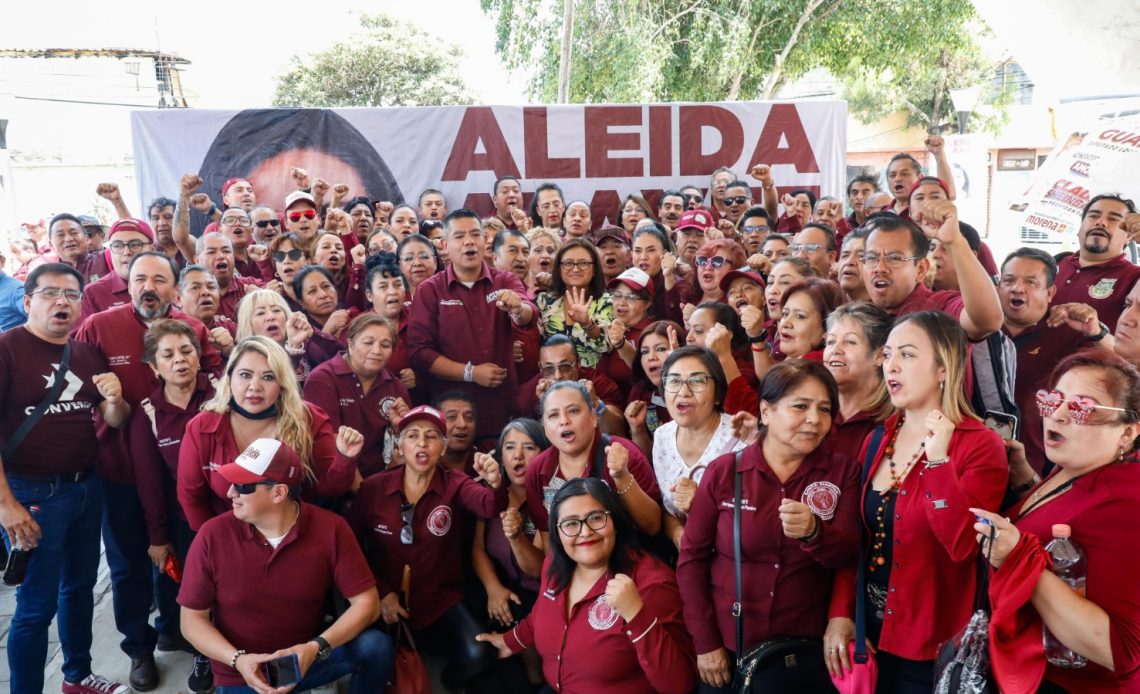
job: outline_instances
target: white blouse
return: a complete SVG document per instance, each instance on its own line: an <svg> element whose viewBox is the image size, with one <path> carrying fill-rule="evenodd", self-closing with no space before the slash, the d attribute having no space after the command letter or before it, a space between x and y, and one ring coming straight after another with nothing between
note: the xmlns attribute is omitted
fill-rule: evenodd
<svg viewBox="0 0 1140 694"><path fill-rule="evenodd" d="M682 477L688 477L699 484L707 465L716 458L725 454L743 449L746 445L733 435L731 420L731 415L722 413L719 424L702 455L692 467L687 466L677 449L677 424L674 420L660 426L654 431L653 454L653 462L654 470L667 512L676 517L683 517L674 503L671 487Z"/></svg>

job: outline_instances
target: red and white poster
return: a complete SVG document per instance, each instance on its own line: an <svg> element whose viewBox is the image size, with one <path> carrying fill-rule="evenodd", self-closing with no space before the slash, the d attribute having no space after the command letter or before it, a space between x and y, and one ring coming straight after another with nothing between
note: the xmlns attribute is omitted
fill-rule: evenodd
<svg viewBox="0 0 1140 694"><path fill-rule="evenodd" d="M141 199L176 195L182 174L197 173L205 180L204 191L219 203L221 183L233 175L251 179L260 201L279 208L293 187L289 172L296 165L331 184L346 183L352 196L415 204L422 189L437 188L445 194L450 210L465 206L487 216L493 212L491 193L495 179L509 175L521 179L526 203L537 184L550 181L561 185L567 201L582 200L591 203L595 227L616 217L621 202L628 194L641 194L654 206L661 191L691 183L707 189L711 172L727 165L744 178L754 163L770 164L780 189L800 187L842 197L844 189L847 109L843 101L676 104L314 109L262 109L239 111L179 109L132 112L132 135Z"/></svg>

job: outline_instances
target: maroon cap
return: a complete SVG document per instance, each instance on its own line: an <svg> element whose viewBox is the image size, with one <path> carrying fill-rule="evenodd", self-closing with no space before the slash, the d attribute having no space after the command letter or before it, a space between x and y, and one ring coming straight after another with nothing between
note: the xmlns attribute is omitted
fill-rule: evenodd
<svg viewBox="0 0 1140 694"><path fill-rule="evenodd" d="M132 231L140 233L148 237L153 244L155 237L153 230L148 223L140 219L134 218L122 218L112 224L107 235L109 241L118 231Z"/></svg>
<svg viewBox="0 0 1140 694"><path fill-rule="evenodd" d="M713 220L711 214L701 208L696 210L689 210L683 213L678 222L676 230L681 231L690 228L698 229L703 232L713 225Z"/></svg>
<svg viewBox="0 0 1140 694"><path fill-rule="evenodd" d="M948 198L951 196L948 186L939 178L931 176L923 176L913 185L907 194L908 201L910 197L920 186L935 183L944 191Z"/></svg>
<svg viewBox="0 0 1140 694"><path fill-rule="evenodd" d="M718 285L723 293L727 294L729 288L736 279L745 278L756 282L763 290L766 286L766 282L759 274L751 270L736 269L738 270L732 270L724 275Z"/></svg>
<svg viewBox="0 0 1140 694"><path fill-rule="evenodd" d="M612 238L620 241L627 246L629 245L629 240L623 228L612 225L604 225L593 233L593 242L596 247L603 241L608 238Z"/></svg>
<svg viewBox="0 0 1140 694"><path fill-rule="evenodd" d="M220 231L220 227L217 222L211 221L203 230L203 235L209 233L216 232Z"/></svg>
<svg viewBox="0 0 1140 694"><path fill-rule="evenodd" d="M401 433L408 425L417 420L423 420L428 421L435 425L440 431L443 436L447 436L447 428L446 419L443 413L433 407L426 405L420 405L408 411L399 421L397 425L397 433Z"/></svg>
<svg viewBox="0 0 1140 694"><path fill-rule="evenodd" d="M240 454L234 462L218 467L217 472L221 477L232 484L244 484L269 481L290 486L300 485L303 477L303 464L296 452L286 444L275 439L263 438L254 441Z"/></svg>
<svg viewBox="0 0 1140 694"><path fill-rule="evenodd" d="M239 182L244 182L248 184L252 185L248 179L239 177L234 177L226 180L223 184L221 188L221 193L223 198L224 198L230 187L235 184Z"/></svg>

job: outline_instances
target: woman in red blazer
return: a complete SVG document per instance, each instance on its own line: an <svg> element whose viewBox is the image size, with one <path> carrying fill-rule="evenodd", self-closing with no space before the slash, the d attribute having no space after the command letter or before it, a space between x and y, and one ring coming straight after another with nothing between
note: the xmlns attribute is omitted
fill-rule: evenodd
<svg viewBox="0 0 1140 694"><path fill-rule="evenodd" d="M847 643L854 638L854 599L866 600L868 636L875 647L880 668L878 692L929 694L933 684L933 663L938 647L968 623L975 591L977 549L971 507L997 511L1007 486L1008 470L1003 444L971 411L963 389L966 339L956 320L941 311L923 311L900 318L884 346L884 376L895 412L885 423L885 430L863 482L864 562L867 588L864 595L854 596L854 571L847 572L833 595L831 619L825 639L825 655L833 672L847 664ZM869 437L860 454L860 463L866 460Z"/></svg>

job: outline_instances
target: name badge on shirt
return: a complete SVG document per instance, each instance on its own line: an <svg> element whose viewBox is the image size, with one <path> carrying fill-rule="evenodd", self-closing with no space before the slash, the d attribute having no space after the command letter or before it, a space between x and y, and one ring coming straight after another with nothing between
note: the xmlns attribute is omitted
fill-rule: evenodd
<svg viewBox="0 0 1140 694"><path fill-rule="evenodd" d="M442 299L439 303L440 306L462 306L464 305L462 301L457 299Z"/></svg>
<svg viewBox="0 0 1140 694"><path fill-rule="evenodd" d="M948 508L948 500L944 499L933 500L932 505L933 509L940 510Z"/></svg>

